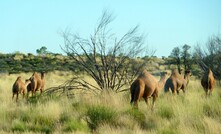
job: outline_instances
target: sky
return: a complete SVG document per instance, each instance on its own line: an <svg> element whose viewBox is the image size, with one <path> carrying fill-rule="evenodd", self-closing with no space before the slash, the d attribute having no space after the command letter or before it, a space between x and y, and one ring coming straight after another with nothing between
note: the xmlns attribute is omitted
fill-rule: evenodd
<svg viewBox="0 0 221 134"><path fill-rule="evenodd" d="M72 33L77 33L83 37L89 37L93 32L103 11L107 10L111 12L115 18L111 25L112 32L122 35L134 26L139 25L139 31L145 35L145 43L150 50L156 50L154 55L159 57L164 56L169 56L173 48L179 46L186 44L193 48L197 43L203 45L204 45L210 36L219 34L221 30L221 0L135 0L56 0L0 0L0 53L11 53L15 52L30 53L36 54L36 50L43 46L47 47L47 50L54 53L63 53L61 48L64 44L61 33L67 29L71 29Z"/></svg>

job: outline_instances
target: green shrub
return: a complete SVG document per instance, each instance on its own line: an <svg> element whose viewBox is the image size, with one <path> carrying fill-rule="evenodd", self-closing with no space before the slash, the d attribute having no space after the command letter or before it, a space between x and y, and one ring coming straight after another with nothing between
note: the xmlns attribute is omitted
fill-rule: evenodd
<svg viewBox="0 0 221 134"><path fill-rule="evenodd" d="M20 120L16 119L12 121L12 128L11 126L12 131L17 131L24 132L26 129L25 123Z"/></svg>
<svg viewBox="0 0 221 134"><path fill-rule="evenodd" d="M155 123L151 122L148 121L143 113L137 109L131 109L127 111L127 115L128 114L137 121L140 126L144 129L150 129L155 127Z"/></svg>
<svg viewBox="0 0 221 134"><path fill-rule="evenodd" d="M89 132L89 128L88 128L87 124L85 124L78 120L71 120L73 121L69 121L64 124L64 129L62 129L66 132L78 131Z"/></svg>
<svg viewBox="0 0 221 134"><path fill-rule="evenodd" d="M126 112L136 120L140 122L146 121L145 120L145 115L137 109L131 109Z"/></svg>
<svg viewBox="0 0 221 134"><path fill-rule="evenodd" d="M117 114L116 113L114 110L103 106L93 106L89 108L87 112L87 116L89 117L88 124L89 122L89 127L93 130L97 128L99 124L106 123L114 125L115 123L115 119Z"/></svg>
<svg viewBox="0 0 221 134"><path fill-rule="evenodd" d="M157 111L157 115L158 115L163 118L170 119L174 117L175 115L175 114L172 108L168 106L161 106L159 110Z"/></svg>

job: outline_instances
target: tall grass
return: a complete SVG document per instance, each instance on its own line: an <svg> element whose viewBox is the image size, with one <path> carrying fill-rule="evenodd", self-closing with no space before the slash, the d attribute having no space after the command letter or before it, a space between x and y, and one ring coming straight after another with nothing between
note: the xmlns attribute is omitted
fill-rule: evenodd
<svg viewBox="0 0 221 134"><path fill-rule="evenodd" d="M156 107L152 112L149 105L148 107L144 101L139 101L139 109L134 109L130 104L130 91L118 94L111 92L105 92L100 95L84 94L76 94L75 98L69 99L65 97L56 98L54 97L41 97L31 98L34 100L28 102L20 96L17 104L12 98L11 88L18 75L0 75L0 100L1 104L0 117L0 133L90 133L107 134L111 133L116 134L120 133L127 134L139 133L137 134L154 133L174 134L178 133L182 134L197 133L212 133L217 134L221 132L221 91L218 86L214 91L213 95L207 98L200 84L199 80L191 80L186 93L180 92L180 95L175 96L171 94L167 94L161 93L156 102ZM59 85L72 76L70 72L55 72L46 74L46 88ZM20 74L24 80L30 77L32 73L24 74Z"/></svg>

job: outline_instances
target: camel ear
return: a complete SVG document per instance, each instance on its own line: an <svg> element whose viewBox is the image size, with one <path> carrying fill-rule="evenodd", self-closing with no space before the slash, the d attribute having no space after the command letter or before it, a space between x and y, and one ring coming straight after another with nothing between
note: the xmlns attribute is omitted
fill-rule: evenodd
<svg viewBox="0 0 221 134"><path fill-rule="evenodd" d="M190 70L186 70L185 73L188 74L186 73L191 73L191 71Z"/></svg>
<svg viewBox="0 0 221 134"><path fill-rule="evenodd" d="M190 74L188 75L192 76L192 72L190 70L186 70L185 73L186 74Z"/></svg>

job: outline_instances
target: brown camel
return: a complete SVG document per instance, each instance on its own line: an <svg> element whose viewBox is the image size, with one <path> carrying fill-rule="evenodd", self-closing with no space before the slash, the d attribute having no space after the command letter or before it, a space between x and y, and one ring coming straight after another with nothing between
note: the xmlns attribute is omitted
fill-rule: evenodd
<svg viewBox="0 0 221 134"><path fill-rule="evenodd" d="M31 91L32 93L32 97L36 92L36 91L40 90L41 94L43 92L45 83L45 73L43 72L41 72L41 78L37 72L34 72L32 76L31 76L29 80L32 82L27 86L27 88L28 92L27 97L29 97L29 92Z"/></svg>
<svg viewBox="0 0 221 134"><path fill-rule="evenodd" d="M12 99L14 99L14 95L16 95L16 101L18 101L18 95L22 93L23 95L23 99L24 97L27 86L28 85L32 82L29 80L25 81L25 83L22 82L21 77L22 76L18 76L15 82L12 87L12 91L13 95L12 94Z"/></svg>
<svg viewBox="0 0 221 134"><path fill-rule="evenodd" d="M133 103L136 108L138 108L138 102L142 96L147 104L148 106L148 98L153 97L152 110L153 110L155 103L156 100L158 96L160 91L163 87L165 83L166 79L168 73L167 72L163 72L161 73L161 77L159 81L152 75L148 72L145 69L132 84L130 88L131 94L131 104Z"/></svg>
<svg viewBox="0 0 221 134"><path fill-rule="evenodd" d="M168 78L165 84L164 91L167 92L168 92L170 88L173 94L174 94L178 93L176 94L179 94L179 89L183 89L182 90L185 94L185 90L189 82L189 79L192 74L191 75L191 71L187 70L187 72L186 70L184 76L182 76L182 75L178 73L178 71L174 69L175 70L172 70L171 76Z"/></svg>
<svg viewBox="0 0 221 134"><path fill-rule="evenodd" d="M213 90L215 86L216 81L215 80L214 76L213 75L213 71L212 73L211 69L208 69L204 74L201 80L201 84L203 87L206 94L206 96L211 95Z"/></svg>

